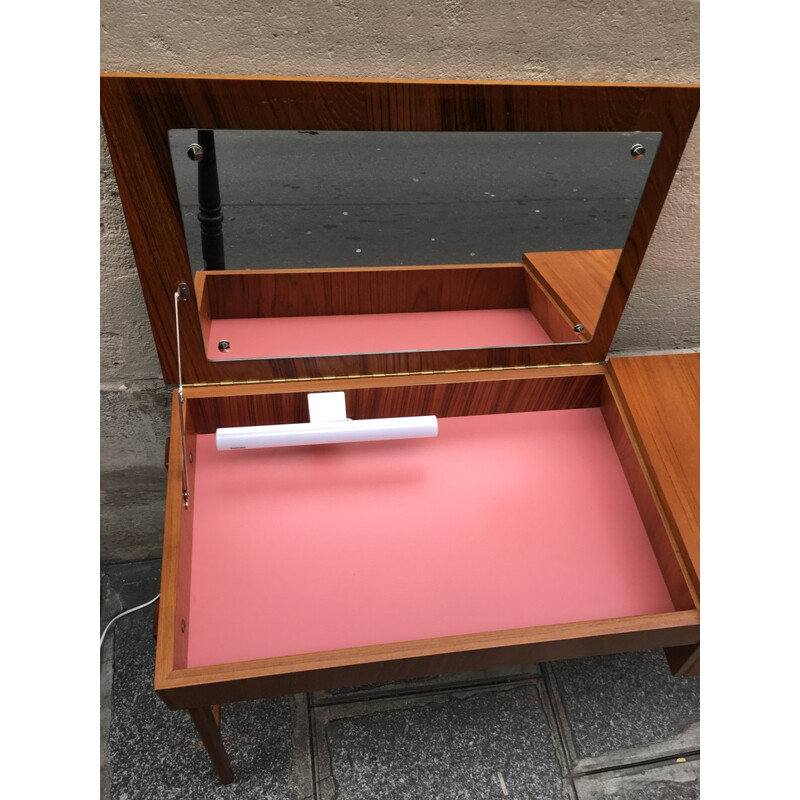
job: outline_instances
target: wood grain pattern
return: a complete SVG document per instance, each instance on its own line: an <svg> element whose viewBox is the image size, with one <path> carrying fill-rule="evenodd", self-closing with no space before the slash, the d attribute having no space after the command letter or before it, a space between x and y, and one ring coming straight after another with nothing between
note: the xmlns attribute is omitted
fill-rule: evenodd
<svg viewBox="0 0 800 800"><path fill-rule="evenodd" d="M161 572L161 578L155 672L157 682L160 676L168 675L178 665L186 663L186 648L176 641L176 617L179 601L179 572L181 543L182 473L182 453L177 391L173 391L170 431L170 445ZM180 607L180 614L188 613L188 608ZM176 659L176 647L180 657Z"/></svg>
<svg viewBox="0 0 800 800"><path fill-rule="evenodd" d="M632 358L614 358L609 361L610 383L617 388L619 400L641 449L646 466L653 480L655 490L698 595L700 590L700 357L697 353Z"/></svg>
<svg viewBox="0 0 800 800"><path fill-rule="evenodd" d="M607 654L668 645L677 646L695 642L699 637L699 611L692 610L653 615L536 627L374 646L181 670L157 678L155 689L169 707L175 709L204 704L221 703L378 682L568 658Z"/></svg>
<svg viewBox="0 0 800 800"><path fill-rule="evenodd" d="M208 290L208 285L207 276L214 273L203 271L198 271L195 275L194 281L196 302L202 334L204 341L208 341L211 331L211 322L212 318L210 292Z"/></svg>
<svg viewBox="0 0 800 800"><path fill-rule="evenodd" d="M189 714L197 730L215 768L222 784L228 784L234 782L234 775L222 741L218 717L208 704L197 708L189 708Z"/></svg>
<svg viewBox="0 0 800 800"><path fill-rule="evenodd" d="M596 362L604 360L699 108L699 87L662 85L335 79L102 74L101 79L101 110L125 215L165 382L177 383L177 364L172 297L179 282L193 285L167 136L171 128L185 128L450 131L661 131L662 138L593 339L586 343L430 352L210 362L206 359L195 297L189 303L194 309L182 329L184 382L189 383L245 381Z"/></svg>
<svg viewBox="0 0 800 800"><path fill-rule="evenodd" d="M622 250L586 250L582 251L566 251L525 253L523 258L534 279L561 310L573 328L579 324L584 326L584 334L586 341L593 336L615 274Z"/></svg>
<svg viewBox="0 0 800 800"><path fill-rule="evenodd" d="M186 387L185 392L187 415L194 433L212 433L217 427L308 422L307 393L315 391L344 391L348 413L355 419L435 414L438 418L479 414L595 407L599 405L603 376L602 367L566 368L571 374L562 374L560 369L532 371L524 377L514 370L494 373L455 374L446 382L441 375L373 378L314 382L214 387Z"/></svg>
<svg viewBox="0 0 800 800"><path fill-rule="evenodd" d="M212 319L419 312L527 307L522 263L516 264L456 265L413 267L353 268L340 270L326 269L247 270L204 273L204 292Z"/></svg>
<svg viewBox="0 0 800 800"><path fill-rule="evenodd" d="M559 306L544 287L535 278L526 265L525 280L529 307L532 313L542 326L553 342L586 341L588 337L574 331L575 324Z"/></svg>
<svg viewBox="0 0 800 800"><path fill-rule="evenodd" d="M620 401L611 385L605 381L601 394L601 410L631 491L675 608L684 610L698 607L700 601L693 589L691 580L680 556L674 536L665 523L665 517L654 495L652 480L643 467L643 457L632 435L628 421L624 418L620 409Z"/></svg>

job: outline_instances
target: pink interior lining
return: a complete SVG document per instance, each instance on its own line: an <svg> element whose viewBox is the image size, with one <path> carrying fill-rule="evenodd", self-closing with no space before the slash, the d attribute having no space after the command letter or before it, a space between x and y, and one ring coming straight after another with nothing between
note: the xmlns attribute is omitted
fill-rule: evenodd
<svg viewBox="0 0 800 800"><path fill-rule="evenodd" d="M522 346L553 343L550 338L528 308L502 308L477 310L295 317L274 317L212 320L206 350L208 360L220 360L354 354L369 352L394 352ZM230 342L230 350L221 353L218 346L221 339Z"/></svg>
<svg viewBox="0 0 800 800"><path fill-rule="evenodd" d="M438 438L217 453L213 434L197 436L188 659L189 667L451 635L672 611L672 604L599 408L441 419Z"/></svg>

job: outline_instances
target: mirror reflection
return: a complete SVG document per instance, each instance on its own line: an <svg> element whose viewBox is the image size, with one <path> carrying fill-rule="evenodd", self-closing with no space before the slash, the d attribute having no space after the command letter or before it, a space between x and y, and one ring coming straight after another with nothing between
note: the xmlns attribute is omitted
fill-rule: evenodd
<svg viewBox="0 0 800 800"><path fill-rule="evenodd" d="M662 136L653 132L414 132L185 130L170 130L170 146L191 267L205 293L206 314L218 331L207 331L209 358L222 359L449 348L508 346L583 341L590 339ZM446 336L411 335L410 320L390 337L365 328L340 336L331 330L303 348L294 329L286 332L287 346L276 347L278 320L289 320L296 329L298 316L320 327L323 318L336 315L340 334L345 316L360 315L359 326L375 315L417 314L412 326L448 327L455 312L525 311L525 324L514 333L486 329L462 314L469 336L453 331ZM223 274L241 270L281 270L269 277L250 275L246 287L220 279ZM267 318L273 319L271 331L251 332L245 348L241 320L259 320L262 329ZM319 269L346 270L333 289L322 287ZM471 265L471 269L422 269L433 265ZM219 320L235 320L223 338ZM450 312L447 324L430 316ZM340 292L347 300L322 295ZM384 268L406 268L401 274Z"/></svg>

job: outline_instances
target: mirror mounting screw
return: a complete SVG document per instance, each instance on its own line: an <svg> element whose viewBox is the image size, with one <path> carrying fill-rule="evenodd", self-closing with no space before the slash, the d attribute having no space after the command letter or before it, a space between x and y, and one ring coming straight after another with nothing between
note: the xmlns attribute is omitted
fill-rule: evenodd
<svg viewBox="0 0 800 800"><path fill-rule="evenodd" d="M203 157L203 147L196 143L191 145L188 149L187 154L190 160L197 162L201 161Z"/></svg>

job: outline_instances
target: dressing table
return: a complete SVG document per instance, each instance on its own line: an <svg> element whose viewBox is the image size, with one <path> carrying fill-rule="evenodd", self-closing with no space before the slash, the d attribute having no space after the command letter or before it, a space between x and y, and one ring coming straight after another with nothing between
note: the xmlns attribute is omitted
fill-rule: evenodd
<svg viewBox="0 0 800 800"><path fill-rule="evenodd" d="M699 354L606 358L698 110L697 86L103 74L100 83L103 121L164 380L174 390L154 689L171 709L188 709L222 782L234 780L221 733L220 705L254 698L516 664L663 646L676 676L699 672ZM177 181L176 153L210 159L208 131L214 131L222 214L229 185L224 156L246 132L269 132L272 152L299 141L322 184L325 147L364 149L365 135L382 156L394 140L412 148L473 146L476 138L499 135L498 153L517 146L530 153L569 133L576 160L592 152L580 137L592 135L612 154L601 158L613 179L631 166L637 181L620 241L593 240L565 246L537 234L538 195L509 203L527 213L513 258L411 263L396 240L397 261L377 264L355 246L350 264L274 264L262 238L263 263L242 265L226 251L225 269L197 260L187 239L194 218ZM223 452L214 446L217 428L307 423L310 394L344 392L347 416L354 420L436 415L437 438ZM408 188L397 187L373 166L371 174L387 202ZM300 254L307 240L303 222L285 236ZM185 131L203 131L205 146L180 138ZM482 168L462 159L458 179ZM274 192L281 188L268 170L260 179ZM576 228L591 230L589 212Z"/></svg>

